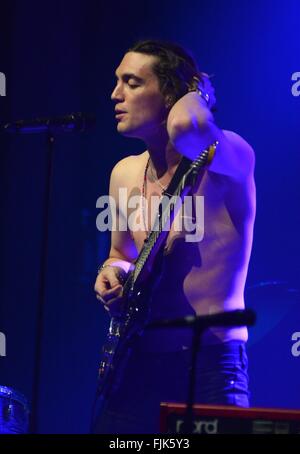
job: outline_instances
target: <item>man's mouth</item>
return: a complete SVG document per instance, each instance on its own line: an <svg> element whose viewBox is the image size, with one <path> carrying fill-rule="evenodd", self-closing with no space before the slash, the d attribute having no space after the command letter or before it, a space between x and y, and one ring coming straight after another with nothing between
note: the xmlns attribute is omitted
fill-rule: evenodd
<svg viewBox="0 0 300 454"><path fill-rule="evenodd" d="M115 116L115 118L119 120L123 118L123 117L126 113L127 112L123 112L119 111L118 113L118 110Z"/></svg>

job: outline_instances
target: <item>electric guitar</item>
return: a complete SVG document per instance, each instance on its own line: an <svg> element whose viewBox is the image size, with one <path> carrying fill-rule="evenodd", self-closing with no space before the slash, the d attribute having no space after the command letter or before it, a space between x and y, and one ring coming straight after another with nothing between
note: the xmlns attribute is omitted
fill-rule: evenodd
<svg viewBox="0 0 300 454"><path fill-rule="evenodd" d="M167 203L160 203L158 213L152 230L145 241L136 261L134 270L128 275L123 288L122 312L120 316L111 318L107 339L102 349L102 357L99 370L99 380L97 396L103 403L107 401L112 392L117 389L122 377L122 372L130 354L131 348L137 337L141 335L149 319L150 311L149 303L151 290L158 276L157 272L171 224L182 205L185 196L189 194L195 185L201 168L210 162L214 155L218 143L217 141L203 151L193 162L186 158L182 159L164 195L167 199Z"/></svg>

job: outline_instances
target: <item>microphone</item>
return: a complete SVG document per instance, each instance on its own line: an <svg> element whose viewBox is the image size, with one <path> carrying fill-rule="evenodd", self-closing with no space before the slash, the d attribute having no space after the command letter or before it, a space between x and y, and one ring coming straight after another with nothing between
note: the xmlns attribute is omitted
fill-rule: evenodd
<svg viewBox="0 0 300 454"><path fill-rule="evenodd" d="M190 315L185 317L171 320L161 320L155 321L149 324L146 328L173 327L197 326L202 329L205 329L212 326L250 326L255 324L256 318L255 312L249 309L244 310L239 310L227 311L208 315L198 316L194 316Z"/></svg>
<svg viewBox="0 0 300 454"><path fill-rule="evenodd" d="M76 132L83 132L95 126L96 120L95 115L89 114L85 114L81 112L77 112L62 116L51 118L38 118L31 120L20 120L2 125L0 129L2 132L22 134L42 133L47 132L55 133Z"/></svg>

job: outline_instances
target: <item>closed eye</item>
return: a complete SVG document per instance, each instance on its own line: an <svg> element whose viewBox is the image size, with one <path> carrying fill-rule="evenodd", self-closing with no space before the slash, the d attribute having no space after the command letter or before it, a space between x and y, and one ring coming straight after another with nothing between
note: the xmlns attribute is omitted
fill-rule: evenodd
<svg viewBox="0 0 300 454"><path fill-rule="evenodd" d="M132 83L129 83L128 81L128 86L133 89L139 87L140 85Z"/></svg>
<svg viewBox="0 0 300 454"><path fill-rule="evenodd" d="M144 81L143 80L142 78L133 73L125 73L121 75L121 77L120 78L116 72L115 75L117 79L117 81L121 79L124 83L125 83L132 89L134 89L142 85Z"/></svg>

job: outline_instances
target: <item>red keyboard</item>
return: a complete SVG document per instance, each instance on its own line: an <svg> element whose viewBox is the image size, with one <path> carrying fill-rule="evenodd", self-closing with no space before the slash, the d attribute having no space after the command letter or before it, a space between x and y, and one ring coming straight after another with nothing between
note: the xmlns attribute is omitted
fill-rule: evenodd
<svg viewBox="0 0 300 454"><path fill-rule="evenodd" d="M202 405L194 405L194 410L191 433L196 434L224 434L228 433L235 434L300 434L300 411L296 410L275 409L267 408L245 408L230 406ZM161 433L166 433L177 434L184 433L185 413L185 404L167 403L161 403L160 420L160 429Z"/></svg>

